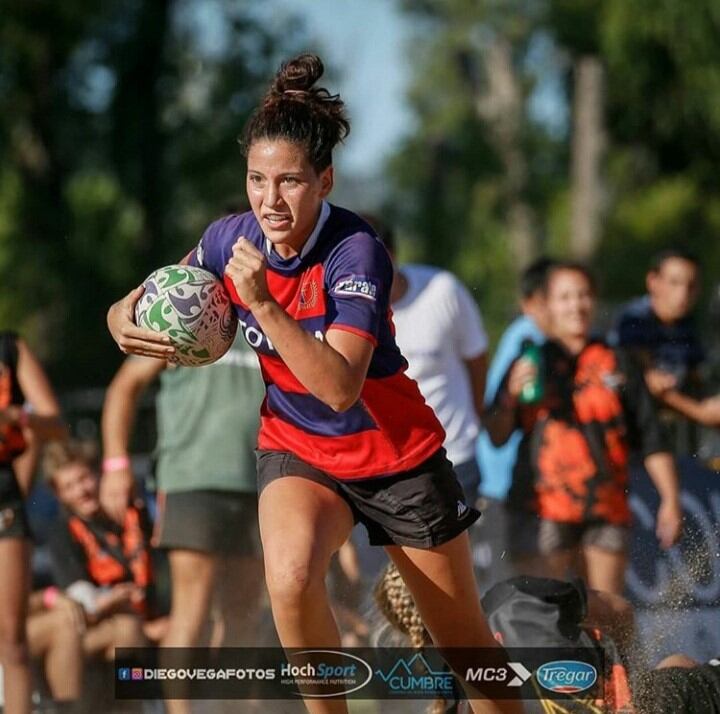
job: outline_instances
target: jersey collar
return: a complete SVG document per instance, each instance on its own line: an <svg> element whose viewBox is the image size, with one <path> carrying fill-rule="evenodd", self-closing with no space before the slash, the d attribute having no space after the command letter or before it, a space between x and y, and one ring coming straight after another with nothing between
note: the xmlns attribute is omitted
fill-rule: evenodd
<svg viewBox="0 0 720 714"><path fill-rule="evenodd" d="M313 230L298 256L300 260L304 259L307 254L311 251L318 241L319 235L327 220L330 214L330 206L328 202L323 200L321 205L321 209L318 220ZM269 256L274 252L272 242L266 238L266 251Z"/></svg>

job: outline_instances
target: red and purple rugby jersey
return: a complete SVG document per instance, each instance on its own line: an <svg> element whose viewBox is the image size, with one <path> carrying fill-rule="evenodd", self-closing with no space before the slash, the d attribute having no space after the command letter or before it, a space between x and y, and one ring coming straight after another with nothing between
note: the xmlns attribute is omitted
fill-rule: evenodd
<svg viewBox="0 0 720 714"><path fill-rule="evenodd" d="M425 403L416 383L404 374L407 365L396 344L388 305L393 272L389 255L368 224L350 211L324 203L318 225L299 255L285 260L268 244L252 212L225 217L211 224L188 261L222 278L234 302L241 329L249 345L258 353L267 392L262 407L258 444L261 449L289 451L315 467L341 479L364 478L392 474L411 469L430 457L443 444L444 432L433 412ZM307 331L322 340L328 328L346 330L369 340L375 347L359 402L339 414L309 393L283 362L249 310L239 299L231 280L224 275L235 241L243 235L267 256L267 285L274 299Z"/></svg>

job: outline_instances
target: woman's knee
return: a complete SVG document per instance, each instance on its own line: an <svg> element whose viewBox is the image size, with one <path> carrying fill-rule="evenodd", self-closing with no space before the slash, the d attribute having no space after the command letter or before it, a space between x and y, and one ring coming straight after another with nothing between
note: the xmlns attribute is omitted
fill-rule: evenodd
<svg viewBox="0 0 720 714"><path fill-rule="evenodd" d="M328 563L316 557L286 557L267 558L265 564L267 589L272 602L276 604L299 605L310 595L323 588L328 567Z"/></svg>

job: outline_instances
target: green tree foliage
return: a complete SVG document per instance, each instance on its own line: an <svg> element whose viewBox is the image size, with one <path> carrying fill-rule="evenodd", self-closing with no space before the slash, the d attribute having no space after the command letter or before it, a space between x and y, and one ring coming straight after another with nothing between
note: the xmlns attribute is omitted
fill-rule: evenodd
<svg viewBox="0 0 720 714"><path fill-rule="evenodd" d="M515 309L515 275L518 268L543 249L546 231L543 218L563 176L564 146L527 119L527 101L535 82L534 68L528 65L533 40L542 29L542 3L408 0L403 4L418 25L417 40L412 48L415 77L409 99L419 123L390 164L390 174L395 189L388 208L408 234L419 239L415 252L419 259L450 268L466 281L483 307L487 322L495 334ZM509 47L506 82L502 85L494 79L493 50ZM516 247L512 234L513 213L528 211L526 244Z"/></svg>
<svg viewBox="0 0 720 714"><path fill-rule="evenodd" d="M225 0L69 0L59 3L46 0L0 0L0 227L0 267L4 288L0 295L0 324L20 329L44 357L59 385L103 384L120 357L106 332L104 316L109 304L159 265L176 261L188 252L209 220L240 203L244 185L241 157L235 140L277 62L277 42L243 4ZM305 36L301 24L291 22L283 36L283 52L291 52Z"/></svg>
<svg viewBox="0 0 720 714"><path fill-rule="evenodd" d="M615 1L603 7L599 37L608 72L607 115L613 141L608 170L613 192L613 208L597 261L614 280L606 280L606 289L612 297L623 298L629 289L641 290L642 278L638 269L656 249L672 243L682 245L697 253L706 267L705 279L716 281L720 262L720 178L716 168L720 159L720 106L716 99L720 90L720 6L711 0L684 3L677 0L654 3L643 0Z"/></svg>
<svg viewBox="0 0 720 714"><path fill-rule="evenodd" d="M717 279L712 266L720 266L720 183L717 170L720 148L720 5L712 0L689 3L678 0L539 0L529 3L458 0L405 0L403 6L418 27L413 52L414 80L410 98L418 124L390 164L394 190L389 206L407 235L417 239L414 252L418 258L455 270L472 286L495 335L513 309L514 276L521 263L512 248L507 172L498 142L477 101L491 81L487 74L493 45L500 38L511 46L514 71L523 91L522 125L516 135L515 148L524 158L527 176L520 193L535 214L534 235L537 247L563 256L569 253L569 131L558 134L532 117L528 104L543 68L533 63L533 48L542 37L553 42L554 71L565 77L565 91L555 98L567 114L572 106L572 58L598 55L605 69L606 160L603 169L607 195L601 239L593 260L606 298L618 302L642 291L647 260L658 249L675 243L695 251L707 267L706 278Z"/></svg>

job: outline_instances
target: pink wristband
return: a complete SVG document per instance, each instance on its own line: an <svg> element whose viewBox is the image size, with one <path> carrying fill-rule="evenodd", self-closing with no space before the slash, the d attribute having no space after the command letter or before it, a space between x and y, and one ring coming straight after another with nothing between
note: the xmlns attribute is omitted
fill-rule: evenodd
<svg viewBox="0 0 720 714"><path fill-rule="evenodd" d="M44 589L42 598L43 606L47 609L52 609L57 601L59 594L59 590L56 586L51 586Z"/></svg>
<svg viewBox="0 0 720 714"><path fill-rule="evenodd" d="M122 456L110 457L103 459L102 468L103 473L113 472L129 468L130 466L130 458L126 455Z"/></svg>

